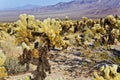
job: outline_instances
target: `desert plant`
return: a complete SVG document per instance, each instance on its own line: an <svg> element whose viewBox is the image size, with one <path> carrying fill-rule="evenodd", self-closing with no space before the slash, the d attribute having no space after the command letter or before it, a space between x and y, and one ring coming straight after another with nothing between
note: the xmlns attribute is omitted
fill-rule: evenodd
<svg viewBox="0 0 120 80"><path fill-rule="evenodd" d="M2 50L0 48L0 65L1 67L4 63L6 59L6 57Z"/></svg>
<svg viewBox="0 0 120 80"><path fill-rule="evenodd" d="M21 66L19 63L19 61L16 57L10 56L9 55L6 59L5 64L4 62L4 67L5 67L9 75L16 74L21 72L25 72L26 70L25 66Z"/></svg>
<svg viewBox="0 0 120 80"><path fill-rule="evenodd" d="M33 41L35 40L33 34L32 36L32 32L37 31L39 31L40 30L38 25L39 25L40 20L39 22L39 20L35 20L35 17L33 15L21 14L20 17L20 21L19 19L16 23L17 27L15 28L16 32L15 37L16 35L17 41L15 42L19 43L24 42L28 44Z"/></svg>
<svg viewBox="0 0 120 80"><path fill-rule="evenodd" d="M50 43L49 38L44 32L36 43L35 41L34 48L35 49L30 49L29 46L28 46L24 43L23 45L22 43L23 49L23 54L18 57L19 61L19 63L22 65L26 65L24 64L28 65L26 67L27 70L29 70L29 64L31 63L37 66L37 67L33 74L34 74L34 80L44 80L46 76L46 72L50 72L49 73L51 72L50 65L47 58L47 54L49 50L50 46L49 47Z"/></svg>
<svg viewBox="0 0 120 80"><path fill-rule="evenodd" d="M94 74L95 78L92 80L119 80L120 78L120 73L117 72L118 66L119 65L112 64L111 66L109 65L103 65L100 69L100 74L98 74L95 70Z"/></svg>
<svg viewBox="0 0 120 80"><path fill-rule="evenodd" d="M4 77L8 76L5 68L3 65L6 59L6 57L1 49L0 50L0 78L4 78Z"/></svg>

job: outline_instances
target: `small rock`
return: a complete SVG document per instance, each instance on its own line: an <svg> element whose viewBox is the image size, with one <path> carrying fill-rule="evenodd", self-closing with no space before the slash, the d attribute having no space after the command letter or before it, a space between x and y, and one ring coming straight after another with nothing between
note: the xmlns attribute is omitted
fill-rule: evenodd
<svg viewBox="0 0 120 80"><path fill-rule="evenodd" d="M82 55L81 54L81 52L73 52L73 55L78 56Z"/></svg>

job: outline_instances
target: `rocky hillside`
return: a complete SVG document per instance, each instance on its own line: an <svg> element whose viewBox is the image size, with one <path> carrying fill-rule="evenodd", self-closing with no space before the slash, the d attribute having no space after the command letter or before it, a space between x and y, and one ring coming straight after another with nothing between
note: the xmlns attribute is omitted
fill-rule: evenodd
<svg viewBox="0 0 120 80"><path fill-rule="evenodd" d="M68 16L72 19L79 19L83 16L86 16L92 18L96 18L103 17L110 14L116 15L116 14L120 15L120 0L73 0L69 2L61 2L57 4L53 5L46 6L40 7L42 6L34 6L36 5L32 6L32 5L27 6L23 6L23 9L22 7L4 11L0 11L0 21L13 21L17 19L19 18L17 16L22 13L25 13L35 15L37 18L42 19L49 17L54 17L63 18L67 15ZM7 19L9 18L10 20Z"/></svg>

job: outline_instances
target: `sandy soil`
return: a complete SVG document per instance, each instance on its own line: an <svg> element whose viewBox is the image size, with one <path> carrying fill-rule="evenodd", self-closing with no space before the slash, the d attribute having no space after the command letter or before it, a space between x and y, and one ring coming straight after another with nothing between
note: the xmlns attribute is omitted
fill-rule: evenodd
<svg viewBox="0 0 120 80"><path fill-rule="evenodd" d="M92 77L87 77L87 75L90 75L85 73L89 70L89 68L85 69L83 65L86 64L90 65L88 64L91 63L91 60L90 60L86 58L81 56L83 54L82 49L81 47L76 47L78 48L73 47L69 47L68 49L62 51L52 50L48 53L50 58L49 57L49 61L51 65L51 74L48 74L47 72L47 76L45 80L54 80L58 79L63 80L92 80ZM26 76L30 76L33 77L33 76L30 72L26 72L26 73L19 74L19 75L10 76L5 80L16 80L20 79L25 80L26 78ZM120 45L112 45L111 48L115 49L120 50ZM30 66L30 70L33 71L36 69L36 66L31 64ZM85 50L83 51L85 51L89 50L87 49ZM99 50L98 51L99 53Z"/></svg>
<svg viewBox="0 0 120 80"><path fill-rule="evenodd" d="M45 80L54 80L58 79L63 80L92 80L92 78L88 77L90 78L86 78L84 75L84 71L81 69L83 69L82 67L84 66L82 66L84 62L88 62L90 61L86 59L82 60L84 59L81 57L80 58L81 52L80 53L79 48L78 50L70 48L68 48L68 50L61 51L57 51L51 50L49 53L51 57L49 61L51 65L51 74L48 74L47 72L47 76ZM26 73L18 75L12 76L11 76L5 80L14 80L23 79L23 80L27 77L25 76L29 76L31 75L32 77L32 74L27 72ZM31 65L31 70L35 70L35 68L36 66ZM52 56L53 55L55 56Z"/></svg>

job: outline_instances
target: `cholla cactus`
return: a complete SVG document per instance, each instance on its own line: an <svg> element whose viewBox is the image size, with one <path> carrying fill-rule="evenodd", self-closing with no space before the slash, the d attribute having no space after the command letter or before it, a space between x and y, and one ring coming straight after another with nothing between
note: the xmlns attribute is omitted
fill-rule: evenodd
<svg viewBox="0 0 120 80"><path fill-rule="evenodd" d="M54 19L47 18L49 19L45 19L41 24L41 28L43 32L47 34L50 40L52 46L60 47L60 46L62 43L62 38L60 34L62 30L61 26L59 21L57 21Z"/></svg>
<svg viewBox="0 0 120 80"><path fill-rule="evenodd" d="M93 72L96 74L94 74L95 78L92 80L119 80L120 78L120 73L117 72L118 66L114 64L112 66L106 65L102 66L100 69L100 71L101 73L104 72L104 74L99 74L98 76L97 72Z"/></svg>
<svg viewBox="0 0 120 80"><path fill-rule="evenodd" d="M119 34L120 36L120 31L117 29L112 29L111 33L108 35L110 35L109 38L109 42L112 44L116 44L118 42Z"/></svg>
<svg viewBox="0 0 120 80"><path fill-rule="evenodd" d="M69 33L73 33L74 31L74 25L72 21L73 20L64 20L66 21L61 21L60 24L61 24L62 32L61 31L62 34Z"/></svg>
<svg viewBox="0 0 120 80"><path fill-rule="evenodd" d="M7 33L5 31L1 31L0 34L0 41L3 41L11 39L11 36Z"/></svg>
<svg viewBox="0 0 120 80"><path fill-rule="evenodd" d="M6 57L1 49L0 50L0 78L8 76L7 75L5 67L3 67L3 65L6 59Z"/></svg>
<svg viewBox="0 0 120 80"><path fill-rule="evenodd" d="M93 27L94 25L94 20L90 19L88 19L88 21L86 23L89 28Z"/></svg>
<svg viewBox="0 0 120 80"><path fill-rule="evenodd" d="M119 34L120 36L120 31L117 29L112 29L111 34L115 37L113 38L118 38Z"/></svg>
<svg viewBox="0 0 120 80"><path fill-rule="evenodd" d="M82 20L84 23L86 22L88 18L84 16L83 15Z"/></svg>
<svg viewBox="0 0 120 80"><path fill-rule="evenodd" d="M65 16L65 20L69 20L69 17L67 16Z"/></svg>
<svg viewBox="0 0 120 80"><path fill-rule="evenodd" d="M4 63L6 59L6 57L1 49L0 50L0 65L1 67Z"/></svg>
<svg viewBox="0 0 120 80"><path fill-rule="evenodd" d="M28 19L27 17L28 21L27 27L33 30L37 28L39 26L36 25L35 16L31 15L28 15Z"/></svg>
<svg viewBox="0 0 120 80"><path fill-rule="evenodd" d="M29 44L29 41L30 43L33 39L34 41L34 39L31 33L34 31L39 31L40 30L38 26L40 21L36 20L38 21L35 21L35 17L32 15L28 15L28 16L25 14L21 14L20 17L20 21L19 19L16 23L17 25L16 29L15 29L17 33L15 35L17 39L18 44L19 43L24 42L28 44ZM23 36L23 34L24 34L24 35Z"/></svg>
<svg viewBox="0 0 120 80"><path fill-rule="evenodd" d="M108 22L110 22L110 24L115 24L116 22L116 20L114 16L112 15L108 15L107 18Z"/></svg>
<svg viewBox="0 0 120 80"><path fill-rule="evenodd" d="M68 31L70 32L68 33L73 33L74 31L74 27L72 22L71 25L71 26Z"/></svg>
<svg viewBox="0 0 120 80"><path fill-rule="evenodd" d="M120 28L120 20L116 20L116 22L115 26L118 28Z"/></svg>
<svg viewBox="0 0 120 80"><path fill-rule="evenodd" d="M27 45L25 42L22 42L22 46L21 44L23 51L26 47L27 50L30 50L30 47L28 46Z"/></svg>
<svg viewBox="0 0 120 80"><path fill-rule="evenodd" d="M94 73L95 78L92 80L104 80L104 79L101 75L100 77L96 71Z"/></svg>
<svg viewBox="0 0 120 80"><path fill-rule="evenodd" d="M21 21L18 22L22 25L22 23L25 27L27 24L27 20L26 22L27 16L27 14L22 14L19 16ZM22 26L21 25L21 27L22 27Z"/></svg>
<svg viewBox="0 0 120 80"><path fill-rule="evenodd" d="M101 24L95 24L93 28L92 26L92 30L94 34L98 33L103 34L107 33L106 32L104 28L99 25Z"/></svg>

